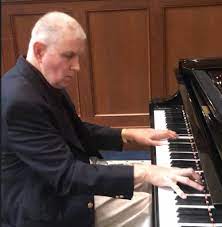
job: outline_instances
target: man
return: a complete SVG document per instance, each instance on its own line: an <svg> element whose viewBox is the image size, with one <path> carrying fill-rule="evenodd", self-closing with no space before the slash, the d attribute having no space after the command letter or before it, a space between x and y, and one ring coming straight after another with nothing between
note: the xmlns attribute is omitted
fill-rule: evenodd
<svg viewBox="0 0 222 227"><path fill-rule="evenodd" d="M90 164L89 157L94 156L101 158L98 149L111 149L120 150L123 144L131 141L146 145L161 145L161 140L176 137L175 133L169 130L139 129L113 129L83 122L79 119L69 97L64 89L70 82L73 77L74 71L80 70L79 57L84 50L86 37L84 31L75 19L63 13L57 12L51 12L39 19L33 28L28 50L27 57L20 56L15 66L3 76L2 81L2 222L4 227L65 227L74 226L79 227L94 226L95 221L94 210L94 195L132 199L133 191L145 182L158 186L166 186L171 187L183 198L187 197L177 185L177 181L202 191L202 187L197 181L201 178L191 169L183 169L167 168L150 165L135 164L134 166L110 166Z"/></svg>

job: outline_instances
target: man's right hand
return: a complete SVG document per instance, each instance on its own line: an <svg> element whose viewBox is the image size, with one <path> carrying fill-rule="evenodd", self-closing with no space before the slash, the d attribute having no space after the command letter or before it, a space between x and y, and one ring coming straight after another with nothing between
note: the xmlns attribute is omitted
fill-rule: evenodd
<svg viewBox="0 0 222 227"><path fill-rule="evenodd" d="M185 185L187 185L200 191L201 191L205 188L201 185L201 178L199 174L195 172L192 168L182 168L166 167L154 165L140 164L135 164L134 167L134 183L135 187L137 187L145 181L159 187L169 187L173 189L178 195L179 196L184 199L186 198L186 194L181 190L177 183L181 183Z"/></svg>

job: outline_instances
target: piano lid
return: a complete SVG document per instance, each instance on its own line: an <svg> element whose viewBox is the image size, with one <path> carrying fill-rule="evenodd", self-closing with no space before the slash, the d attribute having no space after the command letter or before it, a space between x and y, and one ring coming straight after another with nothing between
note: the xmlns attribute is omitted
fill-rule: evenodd
<svg viewBox="0 0 222 227"><path fill-rule="evenodd" d="M181 60L179 64L179 70L182 75L183 80L188 88L188 89L192 90L193 94L194 94L207 126L217 147L222 161L222 58L212 58L210 59Z"/></svg>
<svg viewBox="0 0 222 227"><path fill-rule="evenodd" d="M211 58L209 59L183 59L179 61L179 66L177 78L181 88L185 86L188 93L189 105L192 105L193 110L194 118L198 118L198 124L194 123L193 131L195 132L197 139L197 143L199 147L201 163L206 175L208 186L211 192L214 205L222 205L222 58Z"/></svg>
<svg viewBox="0 0 222 227"><path fill-rule="evenodd" d="M222 69L215 72L213 71L196 70L193 70L193 72L194 76L199 84L204 95L204 97L211 112L216 120L217 121L222 125ZM220 78L221 78L221 80L216 82L216 78ZM218 73L218 77L216 75L214 78L215 73L217 75Z"/></svg>
<svg viewBox="0 0 222 227"><path fill-rule="evenodd" d="M222 65L222 57L218 57L220 58L211 58L187 59L180 59L179 62L179 67L180 69L184 68L200 70L204 70L221 69Z"/></svg>

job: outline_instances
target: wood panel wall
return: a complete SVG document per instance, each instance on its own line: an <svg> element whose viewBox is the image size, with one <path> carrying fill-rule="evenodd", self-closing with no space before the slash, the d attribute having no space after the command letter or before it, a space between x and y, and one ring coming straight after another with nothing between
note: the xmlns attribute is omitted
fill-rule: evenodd
<svg viewBox="0 0 222 227"><path fill-rule="evenodd" d="M2 0L2 63L2 74L15 64L17 57L21 54L26 54L31 29L37 18L49 11L63 11L75 17L83 27L87 35L87 48L80 62L81 70L75 77L68 90L79 114L83 119L91 122L118 127L125 126L149 126L149 113L148 104L151 99L157 97L163 97L174 93L178 89L174 75L174 70L180 58L216 57L222 55L222 0L136 0L70 1L47 0L43 1L27 0Z"/></svg>

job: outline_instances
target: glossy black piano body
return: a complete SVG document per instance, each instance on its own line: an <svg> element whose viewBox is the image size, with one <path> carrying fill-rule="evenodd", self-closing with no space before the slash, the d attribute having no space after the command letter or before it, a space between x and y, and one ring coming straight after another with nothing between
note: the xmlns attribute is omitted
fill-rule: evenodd
<svg viewBox="0 0 222 227"><path fill-rule="evenodd" d="M204 173L204 179L206 182L206 188L209 192L211 202L217 211L217 216L216 220L209 215L209 226L222 226L222 145L222 58L212 58L208 59L183 59L179 61L178 68L175 70L179 88L178 92L171 98L151 100L150 106L151 126L155 128L154 121L154 114L155 110L174 109L181 107L184 111L188 120L198 153L198 157L200 160L201 168ZM159 227L159 209L158 192L157 188L153 186L153 226ZM156 150L154 147L152 161L156 165ZM217 221L221 224L216 225ZM191 225L195 227L199 225Z"/></svg>

